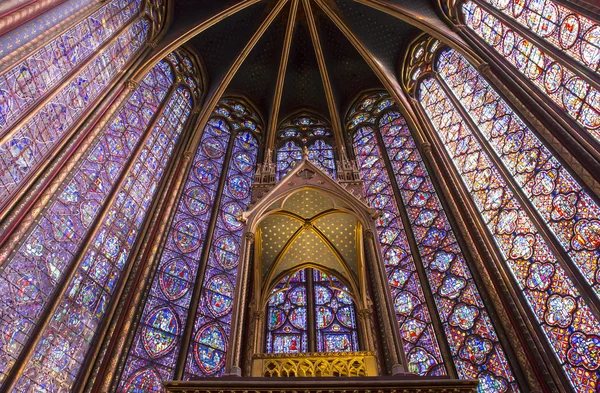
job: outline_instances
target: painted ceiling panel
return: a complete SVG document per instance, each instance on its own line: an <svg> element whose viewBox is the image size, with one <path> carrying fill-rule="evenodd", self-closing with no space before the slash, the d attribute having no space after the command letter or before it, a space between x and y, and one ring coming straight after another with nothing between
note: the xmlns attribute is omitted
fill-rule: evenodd
<svg viewBox="0 0 600 393"><path fill-rule="evenodd" d="M356 239L355 235L358 222L352 215L345 213L335 213L316 220L314 224L333 244L340 253L348 265L356 272Z"/></svg>
<svg viewBox="0 0 600 393"><path fill-rule="evenodd" d="M275 276L282 272L293 268L299 265L310 262L318 264L335 270L339 272L343 271L339 260L329 246L312 230L309 229L302 232L302 234L295 240L287 251L283 256L274 273Z"/></svg>
<svg viewBox="0 0 600 393"><path fill-rule="evenodd" d="M289 217L277 215L273 215L265 218L261 223L260 226L262 233L262 252L261 259L263 274L264 275L281 251L290 238L303 224L299 221Z"/></svg>
<svg viewBox="0 0 600 393"><path fill-rule="evenodd" d="M334 208L333 201L328 197L314 190L303 190L294 194L287 199L284 204L284 209L297 214L306 219L314 217L317 214L323 211Z"/></svg>

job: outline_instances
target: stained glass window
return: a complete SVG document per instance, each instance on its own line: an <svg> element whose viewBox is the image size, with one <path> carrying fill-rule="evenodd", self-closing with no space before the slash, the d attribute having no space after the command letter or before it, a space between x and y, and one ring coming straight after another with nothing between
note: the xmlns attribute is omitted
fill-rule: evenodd
<svg viewBox="0 0 600 393"><path fill-rule="evenodd" d="M310 268L301 270L285 278L276 285L267 304L267 326L266 353L301 353L310 351L309 342L314 342L316 352L350 352L359 350L358 337L354 303L347 288L334 276L325 274L319 270ZM309 325L313 325L316 337L309 337ZM313 292L308 294L308 288L313 288ZM313 313L307 312L311 308L315 309ZM310 280L310 287L306 284Z"/></svg>
<svg viewBox="0 0 600 393"><path fill-rule="evenodd" d="M180 87L167 103L164 111L154 127L150 136L145 142L145 146L118 192L118 197L110 207L98 231L83 257L83 261L38 345L17 386L25 390L36 384L50 392L69 391L90 347L96 328L100 324L110 302L119 278L126 264L167 163L192 108L191 94L187 88Z"/></svg>
<svg viewBox="0 0 600 393"><path fill-rule="evenodd" d="M392 186L373 127L369 125L359 125L353 136L355 155L361 171L364 184L365 196L370 206L381 212L381 216L377 221L378 234L396 314L407 358L409 370L420 375L447 375L434 329L414 261L396 202Z"/></svg>
<svg viewBox="0 0 600 393"><path fill-rule="evenodd" d="M75 275L68 289L66 301L74 301L93 318L62 320L59 315L52 323L65 323L65 333L71 328L79 334L84 327L93 330L98 322L93 320L104 312L109 294L112 290L111 274L116 273L124 261L119 258L127 248L113 230L98 231L100 237L92 247L99 249L82 260L77 256L85 238L102 212L102 208L130 159L139 158L136 170L140 171L139 177L129 177L131 182L141 178L144 184L151 184L157 173L152 173L142 164L155 165L160 174L159 165L164 165L165 153L161 153L160 134L168 131L159 126L147 131L149 125L173 82L169 63L162 61L151 70L106 127L99 130L93 142L43 210L16 246L10 250L1 250L9 255L0 277L3 317L0 328L6 338L0 344L0 369L3 380L28 340L32 330L56 291L56 286L76 262L81 269ZM126 184L120 184L124 191L116 196L114 213L119 215L132 214L139 220L139 210L145 202L144 193L152 193L153 189L137 188L131 192L140 193L136 201L138 205L133 204ZM55 348L58 354L69 354L81 361L77 354L68 352L69 341L59 342ZM76 367L75 360L59 355L58 360L64 368ZM171 101L174 109L186 111L186 104L176 98ZM133 224L122 216L116 223L131 228ZM96 272L89 271L91 263L97 264ZM41 350L42 358L33 361L48 362ZM95 281L91 274L100 274ZM105 220L116 219L105 215ZM165 118L170 124L179 124ZM81 287L85 278L87 287ZM68 298L77 293L78 298ZM178 132L175 128L168 133Z"/></svg>
<svg viewBox="0 0 600 393"><path fill-rule="evenodd" d="M565 64L558 60L551 54L504 23L472 1L468 1L463 4L463 11L466 25L470 28L537 87L542 92L578 123L594 138L600 142L600 92L583 78L579 76ZM561 30L568 32L569 38L561 34L562 39L574 40L569 47L574 45L580 28L569 22L570 18L580 18L572 13L561 25ZM600 25L591 30L595 43L587 45L594 54L594 65L600 58L600 50L597 46L600 39ZM544 9L550 11L557 8L553 5ZM541 1L532 1L527 4L544 3ZM528 12L528 15L538 15L533 12ZM523 4L526 2L517 2Z"/></svg>
<svg viewBox="0 0 600 393"><path fill-rule="evenodd" d="M460 378L469 379L478 378L481 382L479 392L519 391L512 370L472 275L419 152L404 118L395 110L390 110L380 117L378 127L403 203L405 207L433 297L456 368Z"/></svg>
<svg viewBox="0 0 600 393"><path fill-rule="evenodd" d="M358 351L359 347L354 304L347 288L334 276L326 274L317 269L313 269L313 278L315 317L317 341L317 352L347 352Z"/></svg>
<svg viewBox="0 0 600 393"><path fill-rule="evenodd" d="M309 340L307 323L308 315L308 302L306 282L306 268L284 279L273 288L273 293L268 302L267 307L267 324L266 353L296 353L309 352L308 341Z"/></svg>
<svg viewBox="0 0 600 393"><path fill-rule="evenodd" d="M475 69L460 55L454 51L448 50L442 53L438 62L440 76L446 83L453 95L457 97L483 136L503 163L523 192L556 236L560 243L595 291L600 294L598 253L600 249L600 241L598 235L600 208L597 204L544 145Z"/></svg>
<svg viewBox="0 0 600 393"><path fill-rule="evenodd" d="M335 178L336 174L334 155L332 144L332 133L328 125L323 121L307 115L301 115L284 122L279 131L277 137L278 142L277 157L277 176L279 180L295 167L296 164L302 160L303 150L305 147L308 151L308 157L310 161L326 173Z"/></svg>
<svg viewBox="0 0 600 393"><path fill-rule="evenodd" d="M296 142L292 141L287 141L278 148L277 153L277 175L279 180L286 174L294 168L296 164L302 160L302 149Z"/></svg>
<svg viewBox="0 0 600 393"><path fill-rule="evenodd" d="M595 71L600 70L600 26L598 22L584 16L552 0L535 0L531 1L513 0L483 0L496 8L506 15L519 23L526 29L534 33L556 48L564 52L577 61Z"/></svg>
<svg viewBox="0 0 600 393"><path fill-rule="evenodd" d="M505 260L506 264L514 279L569 379L577 392L594 392L597 384L596 364L589 355L599 344L600 324L559 262L546 241L541 235L521 204L517 199L471 128L463 118L438 80L430 77L421 82L419 89L419 100L482 217ZM522 130L511 135L521 136L520 143L532 143L522 136L526 133ZM448 62L444 66L450 70L460 65ZM507 141L506 145L509 154L512 145ZM531 162L536 165L535 160L526 160L521 165ZM479 95L472 95L470 100L474 100ZM503 129L499 128L499 135L503 135ZM481 82L478 87L486 89ZM492 94L491 103L496 102ZM538 173L544 173L543 166Z"/></svg>
<svg viewBox="0 0 600 393"><path fill-rule="evenodd" d="M197 311L191 343L188 353L184 376L185 379L200 376L223 375L233 307L242 239L243 225L237 218L247 208L251 195L251 189L258 150L257 140L248 130L235 137L231 163L227 172L226 182L221 200L211 246L202 288L201 301Z"/></svg>
<svg viewBox="0 0 600 393"><path fill-rule="evenodd" d="M118 32L139 10L139 0L132 1L119 0L108 4L33 54L0 77L0 198L2 207L40 164L44 162L70 132L75 124L82 118L111 83L134 57L147 39L149 23L146 19L139 19ZM35 105L50 93L49 100L38 108L32 117L21 125L16 122ZM89 57L89 62L61 88L55 89L69 73ZM98 50L104 42L109 41L114 33L118 33L118 39L112 41L102 50ZM18 125L18 129L11 128Z"/></svg>
<svg viewBox="0 0 600 393"><path fill-rule="evenodd" d="M22 44L26 42L29 43L46 32L51 33L50 30L76 15L80 12L85 13L90 4L94 4L94 0L68 0L60 4L29 21L0 36L0 59L20 48L22 48ZM30 3L30 0L19 0L17 1L6 1L0 2L0 15L6 18L11 11L18 11L19 7L26 3Z"/></svg>
<svg viewBox="0 0 600 393"><path fill-rule="evenodd" d="M248 201L257 152L257 142L251 131L260 132L257 116L243 105L232 100L222 100L215 109L212 117L205 128L171 226L135 336L134 341L128 355L117 391L121 392L142 391L162 391L162 381L172 379L175 372L175 365L180 354L184 326L188 318L194 318L195 313L190 308L194 285L204 284L198 312L205 319L211 317L218 322L194 334L203 340L193 345L189 355L201 360L203 369L219 373L224 362L226 350L223 345L227 338L219 324L229 321L234 299L235 277L236 270L233 265L237 260L242 225L236 219L238 213L244 210ZM200 259L208 245L206 238L220 179L222 173L227 173L228 179L219 207L216 232L212 242L210 266L206 267L203 280ZM227 149L235 132L234 144L230 163L224 162ZM220 264L215 268L215 260Z"/></svg>

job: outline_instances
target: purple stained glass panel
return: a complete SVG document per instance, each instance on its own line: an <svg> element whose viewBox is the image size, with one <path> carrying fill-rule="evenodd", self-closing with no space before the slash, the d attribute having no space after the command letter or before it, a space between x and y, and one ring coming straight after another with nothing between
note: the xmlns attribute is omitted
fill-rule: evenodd
<svg viewBox="0 0 600 393"><path fill-rule="evenodd" d="M304 353L309 352L308 345L308 309L307 307L308 303L306 279L307 272L304 268L291 276L285 278L275 286L267 305L267 326L266 353Z"/></svg>
<svg viewBox="0 0 600 393"><path fill-rule="evenodd" d="M480 392L516 392L520 391L507 358L458 242L405 120L398 111L387 111L379 121L378 125L414 235L442 325L459 377L465 379L481 379Z"/></svg>
<svg viewBox="0 0 600 393"><path fill-rule="evenodd" d="M145 18L128 26L107 48L96 56L76 77L45 104L13 135L0 145L0 200L8 202L30 175L55 150L57 145L68 135L74 125L90 108L136 54L146 41L149 25Z"/></svg>
<svg viewBox="0 0 600 393"><path fill-rule="evenodd" d="M4 269L0 275L0 293L6 294L1 299L0 331L9 339L0 342L0 381L3 381L28 339L42 312L55 292L56 286L75 259L79 248L127 162L142 139L150 121L174 80L166 76L159 64L148 73L123 106L99 134L72 171L27 233L4 262ZM151 94L142 94L145 90Z"/></svg>
<svg viewBox="0 0 600 393"><path fill-rule="evenodd" d="M165 245L165 250L161 256L141 318L132 347L129 353L117 391L124 392L146 388L150 391L162 391L162 385L159 381L172 379L191 298L192 289L198 273L199 261L203 246L226 150L231 136L231 126L222 119L212 117L205 128L180 200Z"/></svg>
<svg viewBox="0 0 600 393"><path fill-rule="evenodd" d="M535 86L578 123L592 137L600 142L600 92L570 69L540 47L520 34L473 2L469 0L463 4L463 11L466 25L470 28L529 80ZM598 58L594 62L598 61L600 52L597 47L591 45L597 53L593 56ZM595 40L600 40L600 26L596 26L597 32Z"/></svg>
<svg viewBox="0 0 600 393"><path fill-rule="evenodd" d="M407 357L409 370L420 375L447 375L430 316L406 235L395 199L391 184L373 128L365 126L356 130L353 138L355 154L361 171L367 200L370 206L381 212L381 217L377 220L378 233L397 319Z"/></svg>
<svg viewBox="0 0 600 393"><path fill-rule="evenodd" d="M195 323L184 374L184 379L206 376L219 376L223 374L232 314L242 238L243 225L237 219L237 215L245 211L249 202L258 150L258 142L250 131L244 131L235 136L232 157L245 156L251 165L238 165L235 160L228 166L226 184L223 191L208 259L208 265L204 276L200 303L196 315Z"/></svg>
<svg viewBox="0 0 600 393"><path fill-rule="evenodd" d="M191 93L184 87L179 87L166 104L164 109L126 179L118 191L117 197L112 204L91 244L88 248L78 269L43 336L17 385L16 390L44 389L49 392L61 392L70 390L89 350L97 328L100 324L112 298L113 293L130 254L167 164L192 108ZM176 321L169 319L165 310L154 317L164 325L168 319L174 328ZM168 346L168 342L163 342L163 346Z"/></svg>
<svg viewBox="0 0 600 393"><path fill-rule="evenodd" d="M314 299L317 349L318 352L353 352L359 350L358 336L356 322L356 314L353 300L349 294L348 288L333 276L324 273L312 268L313 276Z"/></svg>
<svg viewBox="0 0 600 393"><path fill-rule="evenodd" d="M140 11L141 0L114 0L57 37L0 76L0 136L4 135L12 125L39 101L46 93L50 92L73 70L111 38Z"/></svg>

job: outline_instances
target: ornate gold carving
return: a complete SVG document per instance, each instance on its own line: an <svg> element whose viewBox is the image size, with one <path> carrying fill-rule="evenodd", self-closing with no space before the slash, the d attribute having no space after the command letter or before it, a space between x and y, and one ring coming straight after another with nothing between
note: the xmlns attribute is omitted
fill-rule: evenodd
<svg viewBox="0 0 600 393"><path fill-rule="evenodd" d="M135 90L138 86L138 82L132 79L128 79L130 80L125 81L125 85L127 89L131 90Z"/></svg>
<svg viewBox="0 0 600 393"><path fill-rule="evenodd" d="M310 353L290 355L291 354L277 354L255 355L253 361L252 375L266 377L350 377L377 376L377 371L374 353L370 352L346 352L342 353Z"/></svg>

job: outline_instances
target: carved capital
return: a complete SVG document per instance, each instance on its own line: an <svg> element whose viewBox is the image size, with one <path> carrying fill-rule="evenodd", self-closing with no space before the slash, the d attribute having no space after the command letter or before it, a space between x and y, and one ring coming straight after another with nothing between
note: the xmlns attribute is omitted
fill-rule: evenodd
<svg viewBox="0 0 600 393"><path fill-rule="evenodd" d="M369 239L375 239L375 234L373 229L366 229L365 232L366 237Z"/></svg>
<svg viewBox="0 0 600 393"><path fill-rule="evenodd" d="M479 64L477 67L477 69L480 74L485 76L489 74L491 70L490 66L489 64L484 62L484 63Z"/></svg>
<svg viewBox="0 0 600 393"><path fill-rule="evenodd" d="M421 144L421 148L423 153L427 155L429 155L431 152L432 147L430 143L429 142L425 142Z"/></svg>
<svg viewBox="0 0 600 393"><path fill-rule="evenodd" d="M371 309L367 308L363 308L363 309L358 310L357 315L362 319L370 319L373 313Z"/></svg>
<svg viewBox="0 0 600 393"><path fill-rule="evenodd" d="M246 242L250 243L251 244L255 242L255 234L252 232L247 232L245 235Z"/></svg>
<svg viewBox="0 0 600 393"><path fill-rule="evenodd" d="M131 90L135 90L138 86L138 82L134 81L136 80L128 79L130 80L125 81L125 85L127 89Z"/></svg>
<svg viewBox="0 0 600 393"><path fill-rule="evenodd" d="M455 32L460 32L466 29L466 26L463 24L455 24L452 26L452 30Z"/></svg>
<svg viewBox="0 0 600 393"><path fill-rule="evenodd" d="M147 43L148 47L154 49L158 46L158 43L155 39L154 41L148 41Z"/></svg>
<svg viewBox="0 0 600 393"><path fill-rule="evenodd" d="M183 155L184 159L185 162L186 160L186 162L191 160L193 156L193 153L189 151L185 151Z"/></svg>

